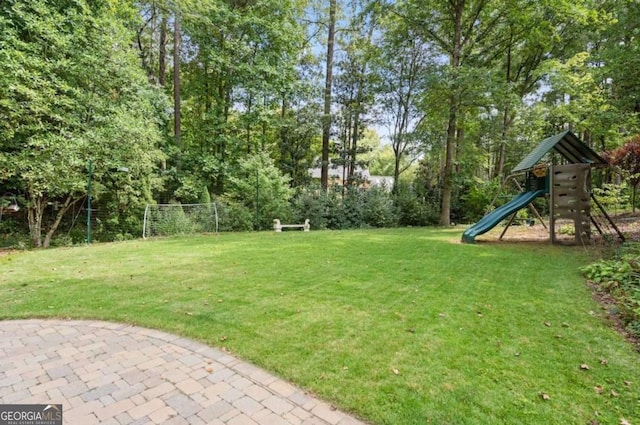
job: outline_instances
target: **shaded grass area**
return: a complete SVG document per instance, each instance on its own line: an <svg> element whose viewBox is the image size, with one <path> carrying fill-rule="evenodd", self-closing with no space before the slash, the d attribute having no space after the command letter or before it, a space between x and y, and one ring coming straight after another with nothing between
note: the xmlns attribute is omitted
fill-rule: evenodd
<svg viewBox="0 0 640 425"><path fill-rule="evenodd" d="M3 300L1 318L36 317L90 318L126 322L174 332L226 349L299 385L374 424L491 424L590 423L614 424L640 417L639 385L640 365L638 353L608 326L577 269L591 261L587 252L579 248L529 244L457 244L461 231L420 229L366 230L365 231L232 234L96 245L89 247L20 253L0 258L0 296Z"/></svg>

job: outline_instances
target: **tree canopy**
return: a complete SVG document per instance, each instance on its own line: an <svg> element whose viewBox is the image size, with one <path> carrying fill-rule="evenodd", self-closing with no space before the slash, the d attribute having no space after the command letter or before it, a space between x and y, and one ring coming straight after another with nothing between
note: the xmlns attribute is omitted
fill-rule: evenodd
<svg viewBox="0 0 640 425"><path fill-rule="evenodd" d="M3 56L0 66L0 114L3 128L0 134L0 177L25 197L28 208L28 219L32 243L36 246L47 246L61 219L70 207L85 197L87 189L88 163L92 162L93 177L99 180L118 167L127 167L132 174L137 192L150 198L150 173L163 156L160 148L163 95L148 84L135 53L130 49L131 35L121 17L128 12L123 4L112 2L110 6L98 2L37 0L32 2L10 1L0 3L0 40ZM54 221L43 223L45 210L52 201L59 202Z"/></svg>
<svg viewBox="0 0 640 425"><path fill-rule="evenodd" d="M322 191L331 191L331 167L342 166L345 187L362 185L359 173L371 167L391 175L394 182L395 209L411 205L423 212L399 215L437 218L441 224L470 218L469 198L503 177L540 139L569 128L597 151L613 151L640 132L640 80L637 63L640 44L640 15L636 1L552 0L343 1L273 0L174 1L6 0L0 3L0 190L16 196L25 207L24 223L14 220L12 229L26 225L33 246L48 246L61 225L68 230L86 204L89 178L93 181L91 196L114 224L130 226L119 235L133 233L142 207L149 202L194 202L204 197L224 199L245 210L248 221L255 209L252 170L259 170L259 185L266 189L258 203L279 211L298 194L307 193L314 183L309 170L321 169ZM241 227L269 227L269 217ZM352 191L342 189L340 202L345 204ZM381 144L368 142L376 132Z"/></svg>

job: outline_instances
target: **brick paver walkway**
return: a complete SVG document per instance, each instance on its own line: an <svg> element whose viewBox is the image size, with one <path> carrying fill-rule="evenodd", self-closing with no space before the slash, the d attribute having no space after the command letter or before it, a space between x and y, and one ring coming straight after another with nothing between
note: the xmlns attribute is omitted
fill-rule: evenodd
<svg viewBox="0 0 640 425"><path fill-rule="evenodd" d="M241 361L226 353L196 342L158 331L127 325L93 321L38 320L0 321L0 404L62 404L64 425L116 424L121 425L146 424L276 425L280 424L355 425L361 422L308 395L299 389L256 367Z"/></svg>

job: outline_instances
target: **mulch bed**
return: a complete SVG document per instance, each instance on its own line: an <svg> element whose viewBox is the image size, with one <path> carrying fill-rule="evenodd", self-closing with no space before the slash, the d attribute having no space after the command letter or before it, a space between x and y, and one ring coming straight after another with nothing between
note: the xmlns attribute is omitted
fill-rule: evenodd
<svg viewBox="0 0 640 425"><path fill-rule="evenodd" d="M533 226L517 225L510 226L501 240L499 238L501 234L504 230L504 226L497 226L490 231L476 238L477 243L517 242L550 243L550 237L548 227L548 220L546 229L537 219ZM633 214L616 215L612 218L617 227L624 235L627 242L640 242L640 212ZM574 236L560 234L556 237L562 244L574 244L575 240ZM600 244L600 235L594 230L594 244ZM571 222L567 222L567 227L572 227Z"/></svg>

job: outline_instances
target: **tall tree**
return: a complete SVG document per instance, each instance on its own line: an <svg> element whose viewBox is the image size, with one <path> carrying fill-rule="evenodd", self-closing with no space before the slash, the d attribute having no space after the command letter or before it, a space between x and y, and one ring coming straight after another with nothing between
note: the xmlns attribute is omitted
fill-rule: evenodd
<svg viewBox="0 0 640 425"><path fill-rule="evenodd" d="M442 172L442 189L440 219L442 225L450 224L451 201L455 155L459 145L464 142L464 129L460 120L463 106L463 99L473 82L468 77L468 70L481 67L486 58L486 52L499 46L497 30L504 19L506 12L504 3L499 0L471 0L425 1L407 0L394 9L414 31L422 33L425 39L432 43L437 50L448 57L448 68L447 77L449 85L449 95L447 101L447 113L445 156Z"/></svg>
<svg viewBox="0 0 640 425"><path fill-rule="evenodd" d="M600 145L604 148L616 146L624 140L640 131L640 77L637 70L640 66L640 8L636 2L631 0L610 0L602 2L604 25L596 25L597 35L588 40L592 57L592 65L591 70L607 98L607 105L612 109L600 114L603 121L610 125L609 139L606 144L601 142Z"/></svg>
<svg viewBox="0 0 640 425"><path fill-rule="evenodd" d="M182 178L200 180L212 193L221 194L225 191L225 181L230 169L243 155L275 146L279 137L280 111L283 96L290 91L296 79L294 66L301 43L301 30L297 21L301 5L293 0L281 1L248 2L231 0L220 2L209 0L188 4L189 12L182 15L182 24L185 40L182 68L183 127L185 172L191 174Z"/></svg>
<svg viewBox="0 0 640 425"><path fill-rule="evenodd" d="M541 93L549 90L550 78L556 71L555 63L561 63L584 49L589 39L588 35L598 27L597 13L589 8L583 1L568 2L556 0L551 1L546 0L537 2L513 1L505 2L505 17L496 30L496 48L486 53L487 75L491 82L488 88L489 97L487 102L489 120L499 120L495 128L497 133L491 137L497 142L488 143L490 167L488 177L503 176L506 163L516 155L518 162L522 151L528 149L520 142L529 138L514 127L520 114L541 97ZM490 111L497 110L499 114ZM551 131L548 127L545 132Z"/></svg>
<svg viewBox="0 0 640 425"><path fill-rule="evenodd" d="M343 180L349 183L359 180L355 176L357 168L366 166L366 162L358 159L360 154L365 152L369 149L358 145L368 124L373 118L374 95L373 90L376 75L372 72L375 53L373 46L373 35L377 28L377 15L353 12L350 21L338 43L341 47L339 58L336 64L335 91L338 141L339 161L343 168L344 173Z"/></svg>
<svg viewBox="0 0 640 425"><path fill-rule="evenodd" d="M499 141L495 153L494 166L490 177L503 175L507 158L507 148L511 139L511 129L520 107L525 97L539 89L539 84L545 75L540 69L544 62L556 56L564 44L559 42L564 38L562 32L571 26L566 25L564 14L553 8L561 2L544 2L515 2L511 5L517 9L510 11L501 29L504 33L504 49L499 48L495 62L500 73L493 97L496 101L495 105L500 111L501 116Z"/></svg>
<svg viewBox="0 0 640 425"><path fill-rule="evenodd" d="M322 127L322 145L321 168L321 185L325 191L328 187L329 147L332 121L331 114L334 52L337 0L329 0L329 15L327 37L327 45L325 65L325 77L324 100Z"/></svg>
<svg viewBox="0 0 640 425"><path fill-rule="evenodd" d="M377 62L378 97L381 107L382 120L389 129L389 136L394 155L394 164L393 173L395 190L399 181L400 174L405 171L418 156L420 144L419 128L429 111L422 107L420 100L428 89L427 82L434 71L434 61L430 53L431 47L418 32L396 17L392 16L385 21L385 33L380 44L380 55Z"/></svg>
<svg viewBox="0 0 640 425"><path fill-rule="evenodd" d="M181 115L181 81L180 62L181 40L181 22L180 11L176 8L174 12L174 37L173 48L173 91L174 113L174 139L176 146L180 149L182 148L181 129L182 118Z"/></svg>
<svg viewBox="0 0 640 425"><path fill-rule="evenodd" d="M0 181L11 181L27 200L28 221L33 245L47 247L67 210L86 196L88 173L98 180L119 166L128 166L138 185L139 196L149 195L149 180L155 166L162 156L157 147L160 137L158 126L159 109L164 107L160 94L150 87L135 54L131 49L133 35L118 18L130 8L125 2L112 2L109 7L78 0L70 1L36 0L28 2L10 0L0 3L0 44L3 48L4 58L0 64L0 113L3 128L0 132ZM59 206L52 220L45 213L51 202Z"/></svg>

